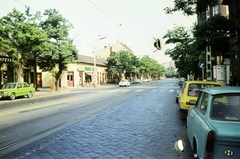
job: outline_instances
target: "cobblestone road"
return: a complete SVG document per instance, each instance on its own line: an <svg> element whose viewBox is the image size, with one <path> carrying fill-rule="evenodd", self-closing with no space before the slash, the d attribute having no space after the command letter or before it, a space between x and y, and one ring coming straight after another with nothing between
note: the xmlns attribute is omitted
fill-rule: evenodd
<svg viewBox="0 0 240 159"><path fill-rule="evenodd" d="M68 127L46 137L21 148L2 157L5 159L18 159L22 158L31 159L79 159L77 158L89 159L93 158L100 159L120 159L131 158L136 159L140 158L147 159L191 159L192 153L188 146L187 152L182 153L178 152L174 149L174 143L179 137L186 139L186 122L180 120L177 104L175 102L175 90L169 92L170 88L158 88L153 91L147 92L137 97L103 111L88 118L82 120Z"/></svg>

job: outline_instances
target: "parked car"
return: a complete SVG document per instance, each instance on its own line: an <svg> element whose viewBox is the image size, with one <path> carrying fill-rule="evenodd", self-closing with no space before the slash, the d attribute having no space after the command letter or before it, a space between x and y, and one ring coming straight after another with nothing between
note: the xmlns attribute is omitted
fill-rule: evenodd
<svg viewBox="0 0 240 159"><path fill-rule="evenodd" d="M132 83L134 84L141 83L142 83L140 79L134 79Z"/></svg>
<svg viewBox="0 0 240 159"><path fill-rule="evenodd" d="M24 96L28 96L26 97L31 98L35 92L35 88L30 86L28 83L24 82L13 82L11 83L7 83L3 85L2 89L0 89L0 98L8 98L12 100L13 100L17 97Z"/></svg>
<svg viewBox="0 0 240 159"><path fill-rule="evenodd" d="M224 86L221 83L208 81L185 81L179 92L176 97L177 98L178 98L178 102L180 111L181 119L185 119L187 117L188 109L192 107L194 106L190 103L190 100L197 100L198 95L199 91L200 90L209 87ZM177 99L175 100L177 101Z"/></svg>
<svg viewBox="0 0 240 159"><path fill-rule="evenodd" d="M179 79L179 85L181 86L186 80L186 79L182 77L180 78Z"/></svg>
<svg viewBox="0 0 240 159"><path fill-rule="evenodd" d="M126 79L122 80L119 82L119 87L125 87L123 86L128 87L130 86L130 82Z"/></svg>
<svg viewBox="0 0 240 159"><path fill-rule="evenodd" d="M240 159L240 137L239 133L240 123L240 91L239 87L216 87L214 88L208 88L201 90L197 101L193 100L192 103L196 104L194 108L189 109L187 119L187 132L191 147L195 152L195 157L199 158L224 159Z"/></svg>

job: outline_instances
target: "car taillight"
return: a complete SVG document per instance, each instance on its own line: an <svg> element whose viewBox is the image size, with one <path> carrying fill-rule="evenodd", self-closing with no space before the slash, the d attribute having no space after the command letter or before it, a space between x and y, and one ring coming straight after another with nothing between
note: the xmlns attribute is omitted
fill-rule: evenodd
<svg viewBox="0 0 240 159"><path fill-rule="evenodd" d="M206 152L205 157L208 158L212 158L213 149L214 141L214 136L213 131L209 131L207 135L206 150Z"/></svg>
<svg viewBox="0 0 240 159"><path fill-rule="evenodd" d="M192 104L191 104L189 100L188 102L187 100L186 105L194 105Z"/></svg>

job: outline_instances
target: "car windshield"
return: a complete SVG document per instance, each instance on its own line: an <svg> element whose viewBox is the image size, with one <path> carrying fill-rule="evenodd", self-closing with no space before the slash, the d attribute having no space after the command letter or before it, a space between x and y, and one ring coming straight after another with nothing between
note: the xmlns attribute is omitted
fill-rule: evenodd
<svg viewBox="0 0 240 159"><path fill-rule="evenodd" d="M190 84L189 87L188 92L188 96L198 96L200 88L201 89L212 87L220 86L221 85L209 84Z"/></svg>
<svg viewBox="0 0 240 159"><path fill-rule="evenodd" d="M16 84L7 84L3 85L2 89L8 89L15 88Z"/></svg>
<svg viewBox="0 0 240 159"><path fill-rule="evenodd" d="M211 113L210 117L213 119L218 120L236 121L240 121L240 94L228 94L224 95L219 95L214 97L212 101L212 106Z"/></svg>

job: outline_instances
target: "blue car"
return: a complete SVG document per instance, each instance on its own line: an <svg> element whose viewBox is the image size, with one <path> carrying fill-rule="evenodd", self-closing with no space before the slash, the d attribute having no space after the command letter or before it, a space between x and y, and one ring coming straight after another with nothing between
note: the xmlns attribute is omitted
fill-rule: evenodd
<svg viewBox="0 0 240 159"><path fill-rule="evenodd" d="M210 88L206 88L200 91L197 101L192 100L191 103L196 105L189 109L187 119L187 128L188 138L190 142L191 147L195 152L194 157L201 159L240 159L240 87L214 87Z"/></svg>

